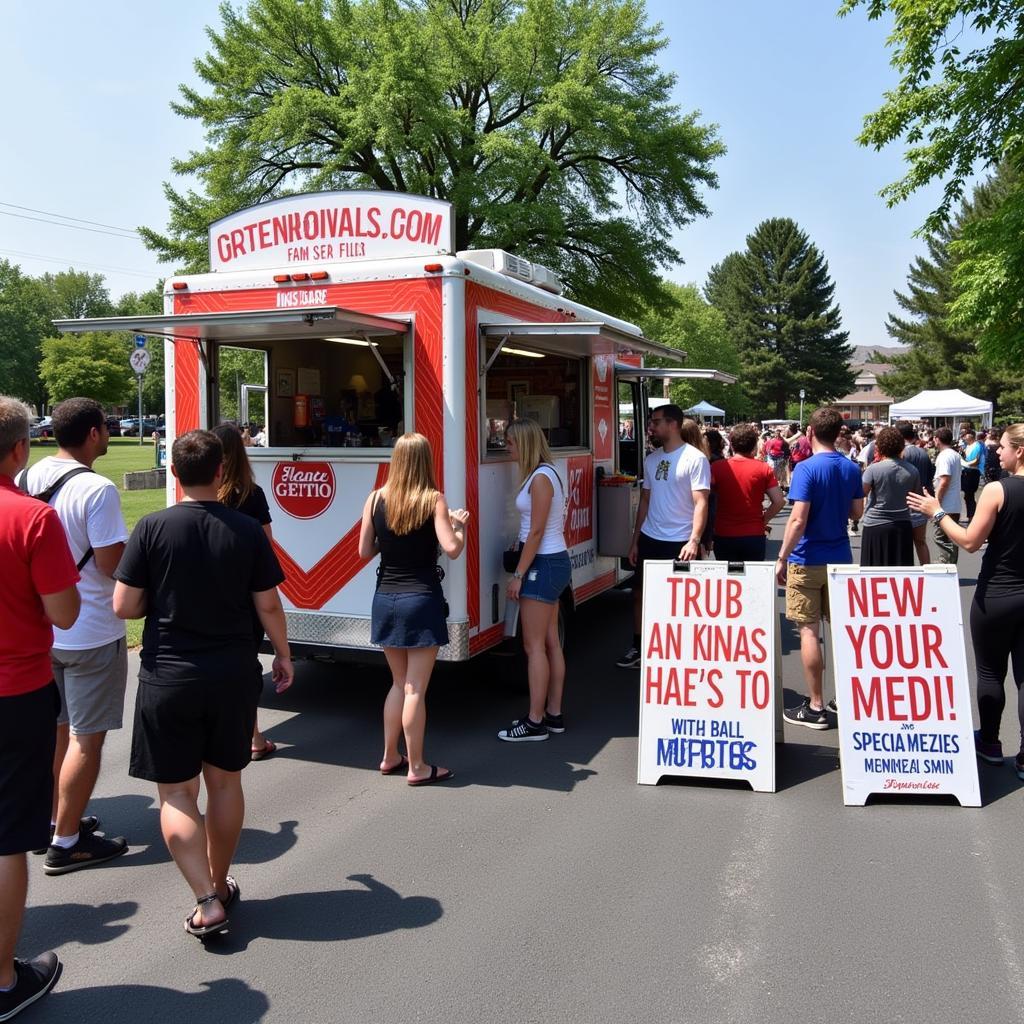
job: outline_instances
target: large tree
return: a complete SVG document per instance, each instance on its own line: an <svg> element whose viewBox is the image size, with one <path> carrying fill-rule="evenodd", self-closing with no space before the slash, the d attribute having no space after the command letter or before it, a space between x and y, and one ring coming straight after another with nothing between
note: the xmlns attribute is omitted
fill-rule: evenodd
<svg viewBox="0 0 1024 1024"><path fill-rule="evenodd" d="M221 28L209 32L211 51L195 63L205 90L183 86L175 111L204 125L207 146L173 163L173 171L198 183L184 190L165 185L171 211L168 233L142 229L144 237L162 258L195 271L207 267L207 224L238 208L297 191L354 188L409 191L454 203L457 248L502 247L556 268L577 298L627 316L658 295L658 268L679 262L670 234L695 217L707 214L702 191L717 184L711 161L725 151L714 127L672 104L676 78L660 69L656 58L666 44L659 25L648 24L642 0L250 0L243 10L221 4Z"/></svg>
<svg viewBox="0 0 1024 1024"><path fill-rule="evenodd" d="M745 252L731 254L710 270L706 290L707 297L723 314L741 360L743 386L757 412L783 417L802 387L810 405L831 401L851 390L854 378L848 366L851 353L847 332L842 330L840 309L834 302L834 287L825 257L793 220L788 218L765 219L748 238Z"/></svg>
<svg viewBox="0 0 1024 1024"><path fill-rule="evenodd" d="M879 150L897 141L906 145L907 173L881 193L892 206L931 182L943 182L942 199L925 223L926 231L939 232L967 193L973 174L1005 161L1020 168L1024 155L1024 4L1011 0L843 0L842 15L864 5L871 20L891 15L894 25L888 41L892 51L891 63L901 76L897 86L886 92L884 105L866 118L858 141ZM1024 252L1020 243L1024 228L1024 182L1018 180L987 215L968 224L950 247L958 262L953 281L957 292L950 306L952 316L962 325L977 328L977 341L983 352L1024 367Z"/></svg>
<svg viewBox="0 0 1024 1024"><path fill-rule="evenodd" d="M42 361L38 370L54 403L70 397L83 396L92 398L104 405L120 405L130 392L134 376L129 366L124 334L118 332L108 333L91 333L45 338L42 343Z"/></svg>
<svg viewBox="0 0 1024 1024"><path fill-rule="evenodd" d="M50 308L47 294L36 280L22 273L19 267L0 258L0 392L17 397L43 410L46 397L45 389L38 372L41 339L50 331Z"/></svg>

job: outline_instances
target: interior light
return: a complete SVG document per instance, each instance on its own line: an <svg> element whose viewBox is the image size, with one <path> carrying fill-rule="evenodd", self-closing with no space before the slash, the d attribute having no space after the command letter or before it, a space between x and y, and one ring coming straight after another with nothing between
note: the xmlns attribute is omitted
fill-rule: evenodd
<svg viewBox="0 0 1024 1024"><path fill-rule="evenodd" d="M542 353L514 348L506 346L502 348L501 353L505 354L523 356L533 358L544 358L544 354Z"/></svg>
<svg viewBox="0 0 1024 1024"><path fill-rule="evenodd" d="M366 347L377 344L368 340L336 337L327 337L322 340L336 343L362 347Z"/></svg>

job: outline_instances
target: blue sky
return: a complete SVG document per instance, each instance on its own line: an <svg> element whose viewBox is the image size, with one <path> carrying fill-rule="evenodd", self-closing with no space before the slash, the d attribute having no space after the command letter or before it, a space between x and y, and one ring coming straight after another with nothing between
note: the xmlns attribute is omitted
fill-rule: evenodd
<svg viewBox="0 0 1024 1024"><path fill-rule="evenodd" d="M899 148L877 154L854 142L864 114L878 106L883 90L896 82L884 45L887 25L868 22L862 11L841 21L835 16L836 0L647 0L652 20L660 20L670 41L661 62L678 76L676 97L681 109L701 111L705 120L716 122L729 151L717 164L721 187L707 198L713 215L681 229L675 241L686 262L668 273L673 280L702 283L709 267L738 247L761 219L775 215L795 218L829 260L845 322L854 344L886 343L885 316L893 307L892 288L903 286L909 262L923 247L912 235L936 199L937 188L891 211L876 193L902 171ZM193 81L192 61L206 50L204 26L217 20L216 0L123 4L52 0L43 19L31 4L7 5L0 43L0 80L5 98L3 159L0 163L0 202L128 228L141 224L163 227L167 217L161 183L170 177L170 160L201 144L199 128L169 111L179 83ZM146 288L165 272L137 240L24 220L42 215L0 204L0 254L33 274L73 266L105 273L113 293Z"/></svg>

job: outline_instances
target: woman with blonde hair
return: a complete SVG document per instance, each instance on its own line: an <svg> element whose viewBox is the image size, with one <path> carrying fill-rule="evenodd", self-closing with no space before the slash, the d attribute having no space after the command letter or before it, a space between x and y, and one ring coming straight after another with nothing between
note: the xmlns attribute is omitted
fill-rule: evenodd
<svg viewBox="0 0 1024 1024"><path fill-rule="evenodd" d="M271 515L265 493L255 481L241 429L233 423L223 423L214 428L213 432L221 441L224 451L224 459L221 484L218 490L218 501L255 519L262 527L268 539L272 541ZM271 757L277 750L276 744L261 733L257 716L251 742L251 761L260 761ZM255 644L259 647L264 638L264 629L254 607L253 615Z"/></svg>
<svg viewBox="0 0 1024 1024"><path fill-rule="evenodd" d="M528 714L497 734L500 740L512 742L547 740L550 733L563 733L562 702L565 674L565 661L558 634L559 599L571 580L571 567L564 537L565 494L561 480L553 465L547 441L539 425L531 419L519 419L509 424L505 435L507 451L518 462L520 486L515 501L520 520L518 563L507 588L507 598L519 602L523 641L528 663L530 705Z"/></svg>
<svg viewBox="0 0 1024 1024"><path fill-rule="evenodd" d="M442 782L454 777L449 769L425 763L423 752L426 716L425 695L439 647L447 643L446 605L441 587L442 572L437 564L438 546L452 560L463 552L468 511L450 509L437 487L431 448L425 436L409 432L400 437L394 446L387 483L367 497L363 512L358 552L364 560L381 555L371 613L371 641L382 647L394 680L384 704L384 752L380 767L381 775L407 774L408 785L416 786ZM398 744L404 732L407 756L401 755Z"/></svg>

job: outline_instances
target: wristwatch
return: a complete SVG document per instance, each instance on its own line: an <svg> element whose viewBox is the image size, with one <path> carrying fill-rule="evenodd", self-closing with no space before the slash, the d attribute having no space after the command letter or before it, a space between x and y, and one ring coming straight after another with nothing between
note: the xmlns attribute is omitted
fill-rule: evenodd
<svg viewBox="0 0 1024 1024"><path fill-rule="evenodd" d="M523 579L523 573L519 572L520 571L516 571L512 574L514 579L521 580Z"/></svg>
<svg viewBox="0 0 1024 1024"><path fill-rule="evenodd" d="M940 523L943 518L947 515L947 512L941 509L932 515L932 520L936 525Z"/></svg>

